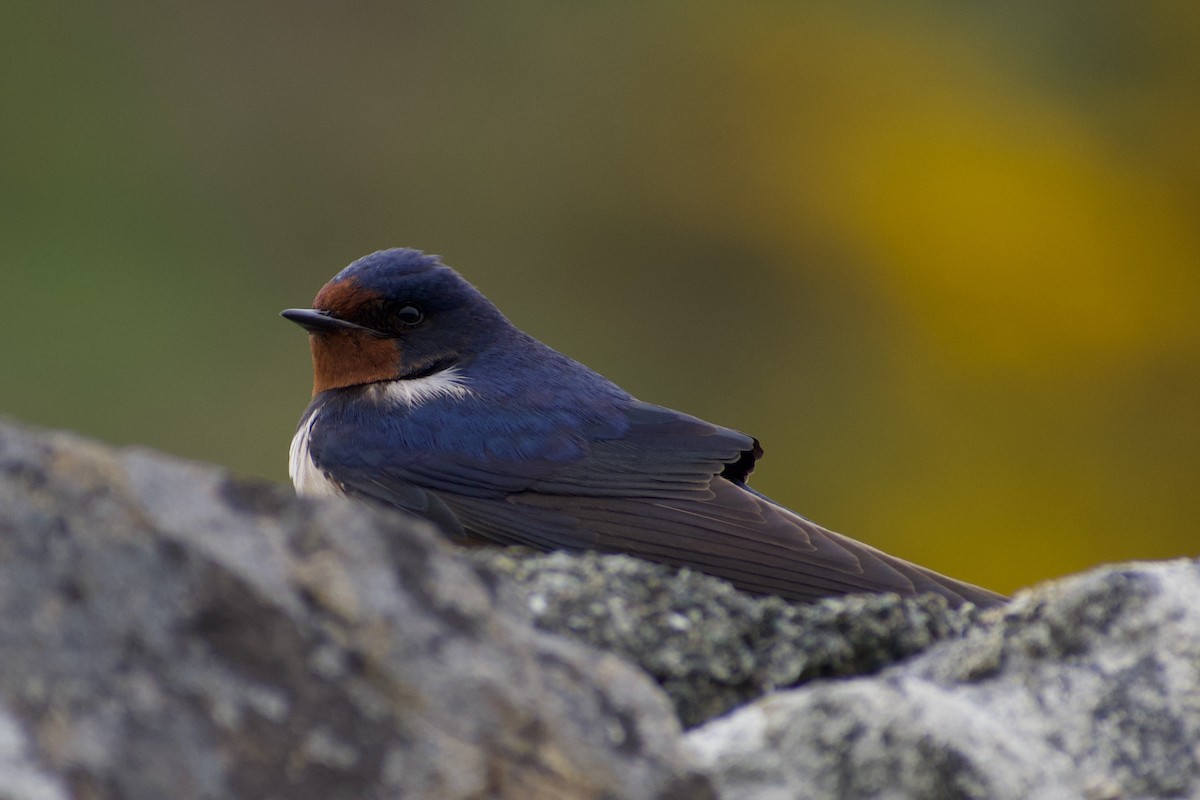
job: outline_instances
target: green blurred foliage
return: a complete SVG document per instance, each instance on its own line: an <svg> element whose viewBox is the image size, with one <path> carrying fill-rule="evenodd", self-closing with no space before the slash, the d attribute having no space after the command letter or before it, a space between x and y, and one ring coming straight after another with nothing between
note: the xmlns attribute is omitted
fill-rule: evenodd
<svg viewBox="0 0 1200 800"><path fill-rule="evenodd" d="M305 338L275 312L305 302L344 263L382 246L408 245L442 253L526 329L642 396L756 434L768 451L754 485L823 523L920 562L1004 590L1103 561L1195 554L1200 446L1200 6L1182 3L907 3L443 4L260 2L74 4L17 0L0 5L0 203L3 209L0 413L124 443L140 443L284 481L287 445L310 383Z"/></svg>

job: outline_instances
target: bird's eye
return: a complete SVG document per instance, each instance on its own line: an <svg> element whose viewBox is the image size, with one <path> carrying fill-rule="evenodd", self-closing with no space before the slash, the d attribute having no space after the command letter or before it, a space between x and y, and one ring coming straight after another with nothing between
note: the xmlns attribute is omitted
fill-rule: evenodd
<svg viewBox="0 0 1200 800"><path fill-rule="evenodd" d="M398 308L394 313L394 317L397 322L403 326L408 327L412 327L418 325L425 317L424 313L417 305L407 304Z"/></svg>

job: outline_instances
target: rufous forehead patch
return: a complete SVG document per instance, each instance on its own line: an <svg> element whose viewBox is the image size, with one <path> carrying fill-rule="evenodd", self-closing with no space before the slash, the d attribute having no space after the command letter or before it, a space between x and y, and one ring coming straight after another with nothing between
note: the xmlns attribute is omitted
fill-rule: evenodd
<svg viewBox="0 0 1200 800"><path fill-rule="evenodd" d="M341 319L352 319L364 306L380 300L381 294L363 287L354 277L341 280L329 282L319 291L313 301L313 309L330 312Z"/></svg>

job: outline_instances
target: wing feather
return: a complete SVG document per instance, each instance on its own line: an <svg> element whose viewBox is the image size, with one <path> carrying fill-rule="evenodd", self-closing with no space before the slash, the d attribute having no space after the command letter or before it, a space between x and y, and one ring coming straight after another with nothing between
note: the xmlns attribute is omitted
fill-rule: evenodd
<svg viewBox="0 0 1200 800"><path fill-rule="evenodd" d="M348 444L368 452L361 458L348 457L345 431L321 441L322 425L314 426L312 454L319 463L335 444L341 451L321 466L347 490L432 519L453 536L471 536L501 544L518 544L543 549L590 549L631 554L724 577L742 589L804 601L851 592L938 592L955 603L966 599L986 606L998 602L1001 596L932 572L825 529L781 507L742 483L762 451L752 437L664 408L631 400L616 416L590 421L562 413L550 424L543 418L526 430L514 429L511 414L494 436L520 436L520 447L500 447L483 435L474 450L407 446L393 434L384 449L365 441Z"/></svg>

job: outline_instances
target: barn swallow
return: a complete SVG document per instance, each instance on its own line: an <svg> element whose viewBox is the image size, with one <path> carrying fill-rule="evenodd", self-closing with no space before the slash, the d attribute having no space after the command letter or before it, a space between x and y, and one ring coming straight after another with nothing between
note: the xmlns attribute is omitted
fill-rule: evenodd
<svg viewBox="0 0 1200 800"><path fill-rule="evenodd" d="M313 398L303 415L291 445L289 471L298 494L347 496L380 503L428 519L454 541L622 553L722 577L742 590L800 601L860 592L938 593L956 606L965 601L988 607L1004 601L1000 595L941 575L821 527L750 488L746 482L763 451L754 437L637 399L602 376L518 330L490 301L437 257L411 249L390 249L371 254L347 266L318 292L310 309L287 309L280 314L309 332L314 372Z"/></svg>

